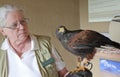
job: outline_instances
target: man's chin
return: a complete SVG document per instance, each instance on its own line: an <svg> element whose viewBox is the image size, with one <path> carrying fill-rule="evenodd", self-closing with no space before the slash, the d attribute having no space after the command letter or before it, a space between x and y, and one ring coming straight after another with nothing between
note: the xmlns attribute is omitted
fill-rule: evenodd
<svg viewBox="0 0 120 77"><path fill-rule="evenodd" d="M14 43L14 44L18 44L25 43L25 41L26 41L30 38L28 37L20 37L22 38L18 38Z"/></svg>

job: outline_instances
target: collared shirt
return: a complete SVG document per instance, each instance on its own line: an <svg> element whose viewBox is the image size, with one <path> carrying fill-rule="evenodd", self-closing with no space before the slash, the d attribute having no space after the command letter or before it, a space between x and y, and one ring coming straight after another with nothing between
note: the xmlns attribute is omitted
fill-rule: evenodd
<svg viewBox="0 0 120 77"><path fill-rule="evenodd" d="M21 58L16 54L14 50L10 45L7 38L6 40L5 38L5 40L2 45L1 49L6 50L7 50L8 58L8 66L9 72L8 77L42 77L38 67L37 62L35 55L34 50L39 49L39 46L37 40L35 36L31 35L31 49L22 54L22 57ZM56 62L55 62L57 67L56 67L58 71L64 68L64 63L61 59L59 55L57 53L54 48L52 49L53 55L54 57Z"/></svg>

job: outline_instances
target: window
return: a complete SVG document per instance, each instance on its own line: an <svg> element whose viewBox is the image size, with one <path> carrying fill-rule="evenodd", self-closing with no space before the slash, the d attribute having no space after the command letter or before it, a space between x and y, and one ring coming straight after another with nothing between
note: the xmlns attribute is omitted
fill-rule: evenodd
<svg viewBox="0 0 120 77"><path fill-rule="evenodd" d="M88 6L89 18L89 22L100 22L111 21L114 16L119 15L120 15L120 0L88 0Z"/></svg>

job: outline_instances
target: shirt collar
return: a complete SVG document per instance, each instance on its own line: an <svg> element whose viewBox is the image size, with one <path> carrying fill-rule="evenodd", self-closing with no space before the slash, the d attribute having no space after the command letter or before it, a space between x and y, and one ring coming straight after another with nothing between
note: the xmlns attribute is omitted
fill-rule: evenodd
<svg viewBox="0 0 120 77"><path fill-rule="evenodd" d="M35 35L30 35L31 39L31 50L38 50L39 48L39 43L38 45L37 37L33 36Z"/></svg>
<svg viewBox="0 0 120 77"><path fill-rule="evenodd" d="M1 46L2 51L3 50L7 50L10 46L10 45L7 38L3 41L3 42Z"/></svg>

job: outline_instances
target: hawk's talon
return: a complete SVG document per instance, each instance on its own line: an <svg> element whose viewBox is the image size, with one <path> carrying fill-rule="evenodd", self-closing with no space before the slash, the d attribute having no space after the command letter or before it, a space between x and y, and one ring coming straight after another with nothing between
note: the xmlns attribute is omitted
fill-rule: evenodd
<svg viewBox="0 0 120 77"><path fill-rule="evenodd" d="M87 68L83 66L75 68L75 70L72 70L71 73L73 73L81 71L85 71Z"/></svg>

